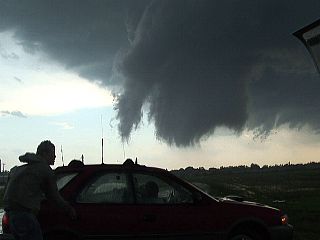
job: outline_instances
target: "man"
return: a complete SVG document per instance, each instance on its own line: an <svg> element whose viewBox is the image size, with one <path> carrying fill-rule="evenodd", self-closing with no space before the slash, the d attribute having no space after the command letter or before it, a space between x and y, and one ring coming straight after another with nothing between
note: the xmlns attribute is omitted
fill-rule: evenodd
<svg viewBox="0 0 320 240"><path fill-rule="evenodd" d="M145 184L144 189L144 195L143 197L144 203L154 204L157 203L164 203L164 201L158 197L159 189L158 184L156 182L152 181L149 181Z"/></svg>
<svg viewBox="0 0 320 240"><path fill-rule="evenodd" d="M62 198L58 191L54 173L50 166L54 164L55 158L55 146L50 141L46 140L39 144L36 154L32 153L27 153L19 157L20 161L26 164L11 169L4 196L4 207L9 216L10 228L16 240L42 240L42 232L36 216L40 208L40 204L44 197L54 202L59 207L63 209L70 218L74 219L76 215L75 211L71 205Z"/></svg>

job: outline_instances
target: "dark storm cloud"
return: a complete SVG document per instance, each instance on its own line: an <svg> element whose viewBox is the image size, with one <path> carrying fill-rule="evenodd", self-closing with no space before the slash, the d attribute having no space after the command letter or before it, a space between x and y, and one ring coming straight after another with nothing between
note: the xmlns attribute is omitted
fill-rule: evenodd
<svg viewBox="0 0 320 240"><path fill-rule="evenodd" d="M152 1L146 9L137 28L135 38L129 50L119 66L126 79L125 90L118 103L121 133L126 137L140 121L142 115L141 106L147 101L150 106L149 117L154 121L158 137L176 145L188 145L213 132L216 126L226 126L238 132L245 127L252 129L259 128L258 134L268 134L275 126L288 123L293 127L308 123L318 128L319 111L315 108L320 104L317 92L320 86L318 77L313 70L305 51L291 35L297 28L317 17L320 6L316 0L302 3L292 3L273 1L229 1L225 2L209 1L162 1Z"/></svg>
<svg viewBox="0 0 320 240"><path fill-rule="evenodd" d="M15 1L0 1L0 30L13 30L23 47L29 52L44 51L71 70L77 72L87 78L108 86L119 89L116 105L120 133L123 138L128 138L132 130L139 126L145 110L151 122L155 123L157 137L169 143L181 146L190 145L213 133L216 127L225 126L238 132L246 128L253 129L260 128L259 133L266 134L275 127L287 123L292 127L298 127L304 124L310 124L315 130L319 129L320 81L305 48L290 34L319 17L320 4L319 0L295 1L251 1L175 0L135 1L123 0L101 1Z"/></svg>
<svg viewBox="0 0 320 240"><path fill-rule="evenodd" d="M22 1L8 0L10 1L0 1L0 28L3 30L15 30L15 36L20 42L24 49L30 53L34 53L39 50L45 51L54 59L64 64L66 68L77 72L91 79L98 80L103 80L106 84L110 84L109 80L111 74L113 58L118 50L126 45L127 37L125 23L124 19L126 15L125 1L121 0L113 1L79 1L75 0L71 1L52 1L48 0L44 1L40 0Z"/></svg>

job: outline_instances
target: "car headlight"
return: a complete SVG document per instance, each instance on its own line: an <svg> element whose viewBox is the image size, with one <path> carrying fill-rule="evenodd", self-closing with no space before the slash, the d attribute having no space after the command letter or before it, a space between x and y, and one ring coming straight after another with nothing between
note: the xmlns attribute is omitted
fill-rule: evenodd
<svg viewBox="0 0 320 240"><path fill-rule="evenodd" d="M288 217L285 213L285 215L281 216L281 221L282 225L284 225L288 224Z"/></svg>

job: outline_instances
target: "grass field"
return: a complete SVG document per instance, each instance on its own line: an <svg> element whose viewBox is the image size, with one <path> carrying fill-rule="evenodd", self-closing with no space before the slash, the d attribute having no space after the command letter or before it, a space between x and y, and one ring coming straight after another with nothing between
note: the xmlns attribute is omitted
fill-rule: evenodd
<svg viewBox="0 0 320 240"><path fill-rule="evenodd" d="M201 170L201 174L196 174L197 170L192 174L187 174L183 171L178 171L177 175L190 181L206 185L211 195L216 196L239 195L250 201L256 201L270 205L281 209L288 214L290 224L294 225L294 240L320 240L320 168L305 168L278 168L265 171L261 169L260 170L232 171L224 171L218 170L213 172Z"/></svg>

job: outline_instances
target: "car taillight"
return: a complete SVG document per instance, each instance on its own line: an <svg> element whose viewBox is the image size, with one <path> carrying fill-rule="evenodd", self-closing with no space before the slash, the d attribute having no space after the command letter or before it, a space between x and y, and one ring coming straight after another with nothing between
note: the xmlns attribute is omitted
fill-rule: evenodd
<svg viewBox="0 0 320 240"><path fill-rule="evenodd" d="M285 215L281 216L281 221L282 225L284 225L288 224L288 217L285 213Z"/></svg>
<svg viewBox="0 0 320 240"><path fill-rule="evenodd" d="M9 218L7 214L5 212L2 218L2 229L3 233L10 233L9 222Z"/></svg>

